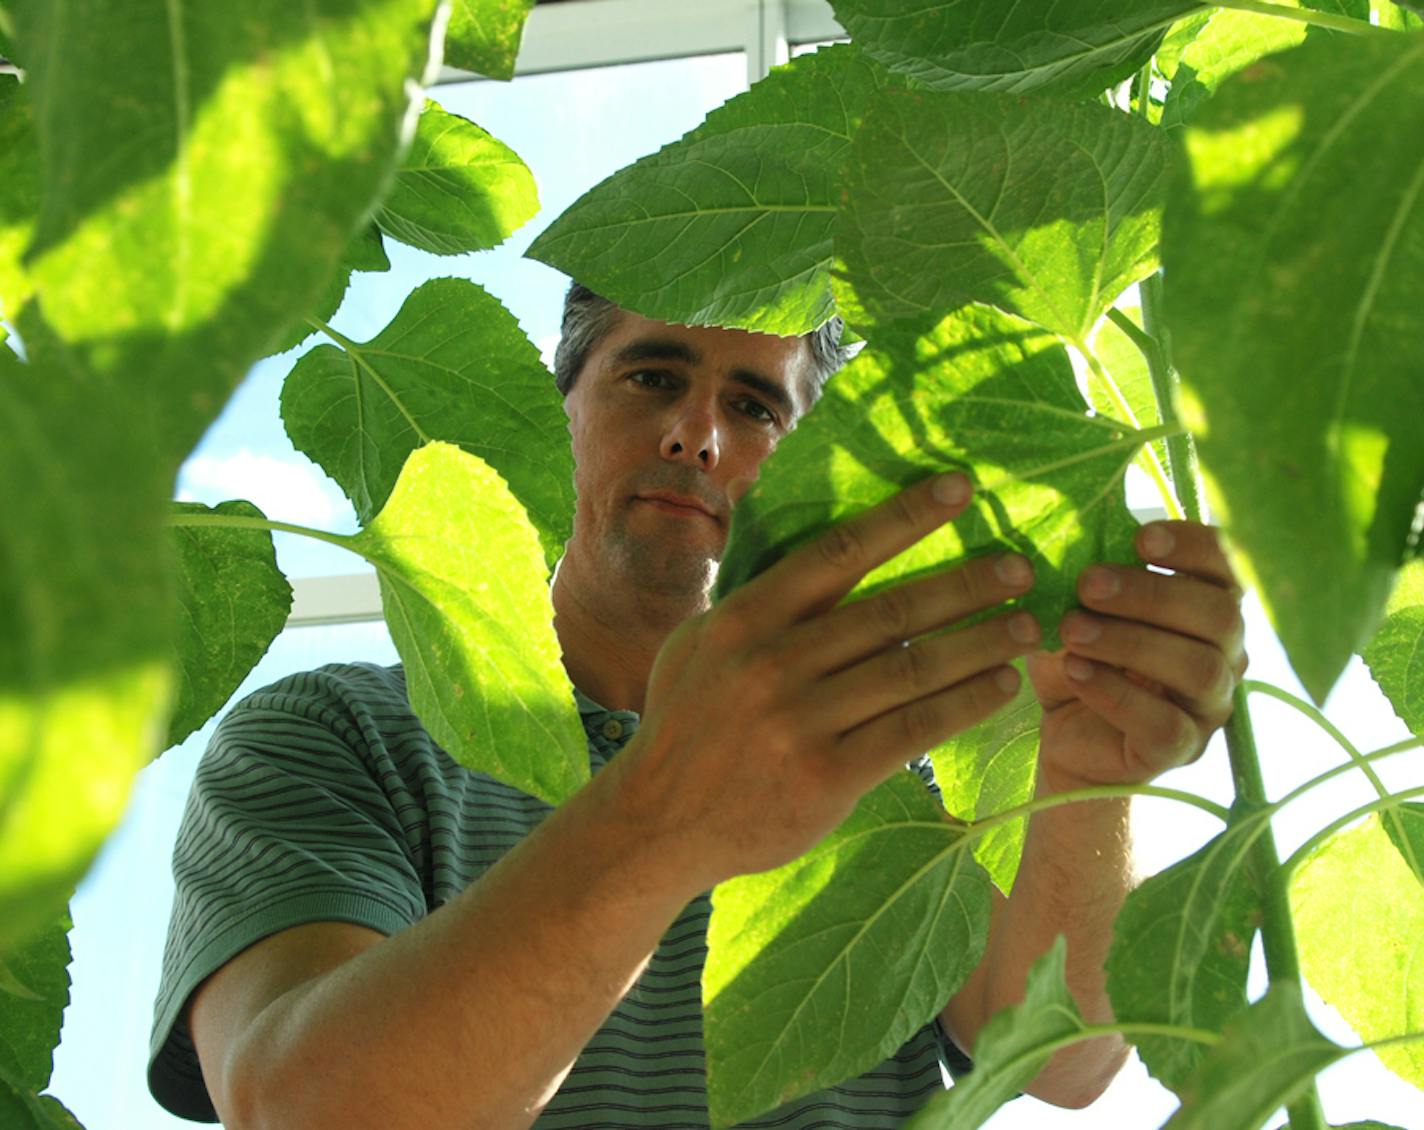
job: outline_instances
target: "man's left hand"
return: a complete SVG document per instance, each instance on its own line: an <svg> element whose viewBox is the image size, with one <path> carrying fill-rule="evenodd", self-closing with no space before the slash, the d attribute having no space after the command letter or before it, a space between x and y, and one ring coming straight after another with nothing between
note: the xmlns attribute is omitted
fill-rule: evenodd
<svg viewBox="0 0 1424 1130"><path fill-rule="evenodd" d="M1118 565L1093 565L1080 575L1077 592L1084 608L1071 611L1060 624L1064 650L1030 656L1027 671L1045 714L1041 727L1040 786L1055 792L1088 785L1140 783L1199 757L1209 737L1231 714L1233 693L1246 668L1239 587L1213 528L1184 520L1146 524L1135 539L1141 559L1172 573Z"/></svg>

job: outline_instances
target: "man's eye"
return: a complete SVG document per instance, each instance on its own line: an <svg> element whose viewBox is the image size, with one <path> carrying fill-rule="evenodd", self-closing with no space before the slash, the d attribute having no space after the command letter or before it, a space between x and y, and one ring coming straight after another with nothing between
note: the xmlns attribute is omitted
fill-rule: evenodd
<svg viewBox="0 0 1424 1130"><path fill-rule="evenodd" d="M645 370L633 372L629 376L629 380L643 387L657 389L666 389L672 387L672 381L668 374L662 372Z"/></svg>
<svg viewBox="0 0 1424 1130"><path fill-rule="evenodd" d="M774 424L776 420L775 414L763 404L754 400L743 400L740 404L741 410L752 419L760 423Z"/></svg>

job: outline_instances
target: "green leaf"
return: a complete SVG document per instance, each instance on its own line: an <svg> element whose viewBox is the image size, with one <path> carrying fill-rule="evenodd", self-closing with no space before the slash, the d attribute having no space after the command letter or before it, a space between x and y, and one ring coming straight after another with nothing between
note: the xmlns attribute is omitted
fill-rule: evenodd
<svg viewBox="0 0 1424 1130"><path fill-rule="evenodd" d="M1207 6L1182 18L1169 29L1154 58L1157 71L1168 79L1172 78L1186 49L1208 24L1218 10Z"/></svg>
<svg viewBox="0 0 1424 1130"><path fill-rule="evenodd" d="M11 76L0 76L0 316L14 322L18 313L30 300L32 284L21 261L32 235L34 223L40 207L41 191L32 106L28 90Z"/></svg>
<svg viewBox="0 0 1424 1130"><path fill-rule="evenodd" d="M1309 856L1292 877L1290 895L1302 970L1310 986L1367 1042L1424 1029L1424 889L1386 833L1379 815L1372 815L1360 824L1329 839ZM1413 1042L1376 1050L1383 1065L1415 1086L1424 1088L1424 1044Z"/></svg>
<svg viewBox="0 0 1424 1130"><path fill-rule="evenodd" d="M947 90L985 90L1017 92L1046 88L1068 95L1093 95L1135 72L1154 52L1172 23L1204 6L1191 0L1148 0L1134 5L1112 0L1073 0L1051 4L1005 4L1000 0L964 0L907 6L902 0L831 0L839 22L874 58L932 88Z"/></svg>
<svg viewBox="0 0 1424 1130"><path fill-rule="evenodd" d="M1121 475L1142 442L1136 433L1102 417L1088 417L1065 351L1052 335L988 307L969 307L947 318L922 338L883 326L856 360L835 378L817 405L761 467L759 480L738 503L717 581L722 596L835 522L885 499L935 471L969 468L980 485L966 513L867 576L856 591L866 596L899 579L928 574L972 554L1013 550L1029 555L1037 574L1033 590L1018 603L1036 615L1052 648L1061 616L1076 603L1076 577L1091 561L1136 561L1132 541L1135 525L1124 505Z"/></svg>
<svg viewBox="0 0 1424 1130"><path fill-rule="evenodd" d="M1424 804L1412 803L1403 803L1383 814L1383 823L1388 836L1409 868L1420 881L1424 883Z"/></svg>
<svg viewBox="0 0 1424 1130"><path fill-rule="evenodd" d="M646 316L679 323L727 325L785 335L811 331L836 313L829 286L837 175L866 104L884 79L855 47L843 45L823 49L783 67L708 115L704 123L678 141L614 174L580 198L535 241L527 254L568 274L610 300Z"/></svg>
<svg viewBox="0 0 1424 1130"><path fill-rule="evenodd" d="M1377 15L1379 26L1396 30L1415 30L1424 28L1424 14L1405 5L1393 3L1388 0L1373 0L1372 7Z"/></svg>
<svg viewBox="0 0 1424 1130"><path fill-rule="evenodd" d="M49 1095L37 1095L25 1088L16 1086L0 1075L0 1124L8 1130L82 1130L81 1125L60 1101Z"/></svg>
<svg viewBox="0 0 1424 1130"><path fill-rule="evenodd" d="M1295 981L1273 982L1266 996L1228 1023L1221 1042L1208 1053L1183 1094L1183 1104L1162 1130L1258 1130L1276 1109L1295 1100L1318 1072L1348 1053L1314 1029L1305 1013L1299 986Z"/></svg>
<svg viewBox="0 0 1424 1130"><path fill-rule="evenodd" d="M1029 971L1023 1002L998 1012L981 1030L973 1051L974 1070L958 1080L948 1092L937 1096L906 1125L906 1130L974 1130L985 1122L1006 1102L1018 1095L1037 1075L1058 1048L1086 1027L1066 982L1067 943L1061 934Z"/></svg>
<svg viewBox="0 0 1424 1130"><path fill-rule="evenodd" d="M427 100L418 122L414 140L374 218L380 229L393 238L416 248L443 255L484 250L498 245L539 211L535 178L513 150L475 124Z"/></svg>
<svg viewBox="0 0 1424 1130"><path fill-rule="evenodd" d="M339 337L342 346L322 345L302 356L288 377L282 393L282 416L292 442L338 482L366 523L386 504L408 455L422 444L437 440L453 443L489 462L505 479L538 530L549 566L556 562L570 533L574 504L572 456L561 399L536 350L503 305L477 285L462 279L435 279L409 295L397 317L371 341L360 345Z"/></svg>
<svg viewBox="0 0 1424 1130"><path fill-rule="evenodd" d="M1381 146L1375 138L1424 136L1424 38L1378 37L1309 42L1227 81L1185 132L1190 168L1172 187L1163 235L1167 313L1183 382L1181 416L1196 435L1213 514L1230 535L1239 575L1256 586L1300 681L1321 702L1353 652L1363 647L1375 629L1405 549L1424 476L1424 450L1418 431L1424 408L1424 216L1424 151L1416 146Z"/></svg>
<svg viewBox="0 0 1424 1130"><path fill-rule="evenodd" d="M790 865L769 872L738 877L715 888L703 979L710 1115L713 1126L728 1126L875 1067L934 1017L979 962L987 934L990 903L988 878L971 857L969 842L918 777L908 771L891 778L863 798L852 815L817 847Z"/></svg>
<svg viewBox="0 0 1424 1130"><path fill-rule="evenodd" d="M1014 701L982 722L930 752L946 809L965 821L977 821L1031 801L1034 794L1042 710L1026 677ZM1008 895L1017 873L1027 829L1027 817L1021 817L993 828L976 839L973 854L999 889Z"/></svg>
<svg viewBox="0 0 1424 1130"><path fill-rule="evenodd" d="M285 625L292 602L292 589L277 564L269 530L180 525L171 531L178 568L178 595L182 608L176 635L179 681L177 702L170 722L167 745L176 745L197 729L225 704ZM196 503L173 503L174 514L211 514L263 518L260 510L246 501L229 501L212 508Z"/></svg>
<svg viewBox="0 0 1424 1130"><path fill-rule="evenodd" d="M1088 401L1095 410L1138 428L1152 428L1162 423L1161 415L1147 360L1138 345L1113 321L1104 318L1095 329L1090 346L1105 371L1105 376L1092 371L1088 372L1086 389ZM1165 439L1154 440L1151 447L1164 474L1169 474L1170 462ZM1139 309L1132 307L1121 311L1141 330L1142 317Z"/></svg>
<svg viewBox="0 0 1424 1130"><path fill-rule="evenodd" d="M94 854L122 815L133 775L156 754L166 720L171 686L170 599L161 520L165 475L141 437L133 404L101 387L77 388L61 373L21 363L5 348L0 353L0 492L6 516L0 527L0 618L6 645L0 649L0 954L57 918Z"/></svg>
<svg viewBox="0 0 1424 1130"><path fill-rule="evenodd" d="M49 1085L53 1068L53 1050L59 1043L63 1014L70 997L69 965L71 957L68 934L72 924L67 912L4 958L4 969L13 983L24 987L21 995L9 990L0 995L0 1076L17 1086L38 1092Z"/></svg>
<svg viewBox="0 0 1424 1130"><path fill-rule="evenodd" d="M348 244L338 264L307 317L291 324L269 349L270 354L286 352L307 339L315 330L313 323L325 322L333 317L342 304L349 286L353 271L372 272L384 272L390 270L390 262L385 250L379 229L372 223L365 226Z"/></svg>
<svg viewBox="0 0 1424 1130"><path fill-rule="evenodd" d="M1373 677L1401 720L1417 735L1424 736L1424 559L1415 559L1399 571L1393 592L1386 607L1386 617L1362 654Z"/></svg>
<svg viewBox="0 0 1424 1130"><path fill-rule="evenodd" d="M1171 150L1160 132L1139 118L1103 106L985 94L943 94L889 90L877 99L852 143L835 247L860 302L876 319L934 317L972 301L987 302L1031 320L1074 342L1085 342L1092 326L1124 288L1155 269L1160 209Z"/></svg>
<svg viewBox="0 0 1424 1130"><path fill-rule="evenodd" d="M537 0L453 0L450 18L445 37L445 64L451 67L471 71L502 80L512 79L526 19Z"/></svg>
<svg viewBox="0 0 1424 1130"><path fill-rule="evenodd" d="M484 461L449 444L433 442L412 452L382 512L348 544L378 568L386 621L404 664L411 705L434 738L458 762L554 804L569 796L590 776L585 736L553 626L553 611L539 542L522 506L500 477Z"/></svg>
<svg viewBox="0 0 1424 1130"><path fill-rule="evenodd" d="M1261 903L1248 877L1248 854L1261 827L1260 822L1236 822L1192 855L1145 881L1129 895L1115 922L1113 942L1106 966L1108 991L1116 1018L1125 1023L1154 1023L1216 1031L1247 1006L1246 987L1252 941L1262 917ZM1160 1036L1135 1037L1141 1060L1153 1076L1180 1095L1206 1053L1200 1043Z"/></svg>
<svg viewBox="0 0 1424 1130"><path fill-rule="evenodd" d="M382 193L398 159L412 91L428 69L435 0L256 0L235 4L185 0L23 0L15 6L17 38L26 45L43 175L43 203L28 260L46 320L77 363L129 387L152 413L162 454L176 467L254 360L269 353L289 324L315 305L346 245Z"/></svg>

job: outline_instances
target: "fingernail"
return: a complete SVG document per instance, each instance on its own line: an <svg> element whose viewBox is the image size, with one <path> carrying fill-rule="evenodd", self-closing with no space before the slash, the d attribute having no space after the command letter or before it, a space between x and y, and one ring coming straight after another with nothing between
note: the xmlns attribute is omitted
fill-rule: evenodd
<svg viewBox="0 0 1424 1130"><path fill-rule="evenodd" d="M1149 559L1158 559L1166 556L1171 553L1175 546L1175 538L1166 528L1160 525L1148 525L1141 531L1140 542L1145 557Z"/></svg>
<svg viewBox="0 0 1424 1130"><path fill-rule="evenodd" d="M960 473L951 473L939 476L932 487L932 492L937 500L946 505L957 506L967 501L971 492L971 485L967 477Z"/></svg>
<svg viewBox="0 0 1424 1130"><path fill-rule="evenodd" d="M1108 599L1118 594L1121 586L1120 581L1116 574L1110 570L1096 566L1087 570L1083 576L1083 590L1086 595L1099 599Z"/></svg>
<svg viewBox="0 0 1424 1130"><path fill-rule="evenodd" d="M1033 577L1032 566L1026 558L1017 554L1010 554L1000 557L995 563L995 572L1002 583L1012 588L1020 588L1030 583Z"/></svg>
<svg viewBox="0 0 1424 1130"><path fill-rule="evenodd" d="M1009 618L1007 625L1008 631L1011 637L1020 643L1029 644L1037 642L1040 637L1040 629L1036 620L1030 613L1025 612L1016 614Z"/></svg>
<svg viewBox="0 0 1424 1130"><path fill-rule="evenodd" d="M1013 694L1018 691L1020 684L1020 677L1016 669L1009 667L1003 667L993 676L997 685L1005 694Z"/></svg>
<svg viewBox="0 0 1424 1130"><path fill-rule="evenodd" d="M1081 613L1071 613L1062 621L1061 632L1065 640L1074 643L1089 643L1099 638L1102 633L1101 625L1092 618Z"/></svg>
<svg viewBox="0 0 1424 1130"><path fill-rule="evenodd" d="M1067 676L1075 681L1084 682L1090 679L1093 673L1093 666L1091 662L1076 656L1069 655L1064 658L1064 669Z"/></svg>

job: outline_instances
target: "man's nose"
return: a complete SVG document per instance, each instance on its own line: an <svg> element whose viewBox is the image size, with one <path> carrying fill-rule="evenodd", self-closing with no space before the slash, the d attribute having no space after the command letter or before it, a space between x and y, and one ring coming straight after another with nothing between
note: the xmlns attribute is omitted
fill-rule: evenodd
<svg viewBox="0 0 1424 1130"><path fill-rule="evenodd" d="M705 470L711 470L717 466L720 454L720 437L714 411L708 405L681 405L664 433L660 446L660 454L667 460L697 466Z"/></svg>

